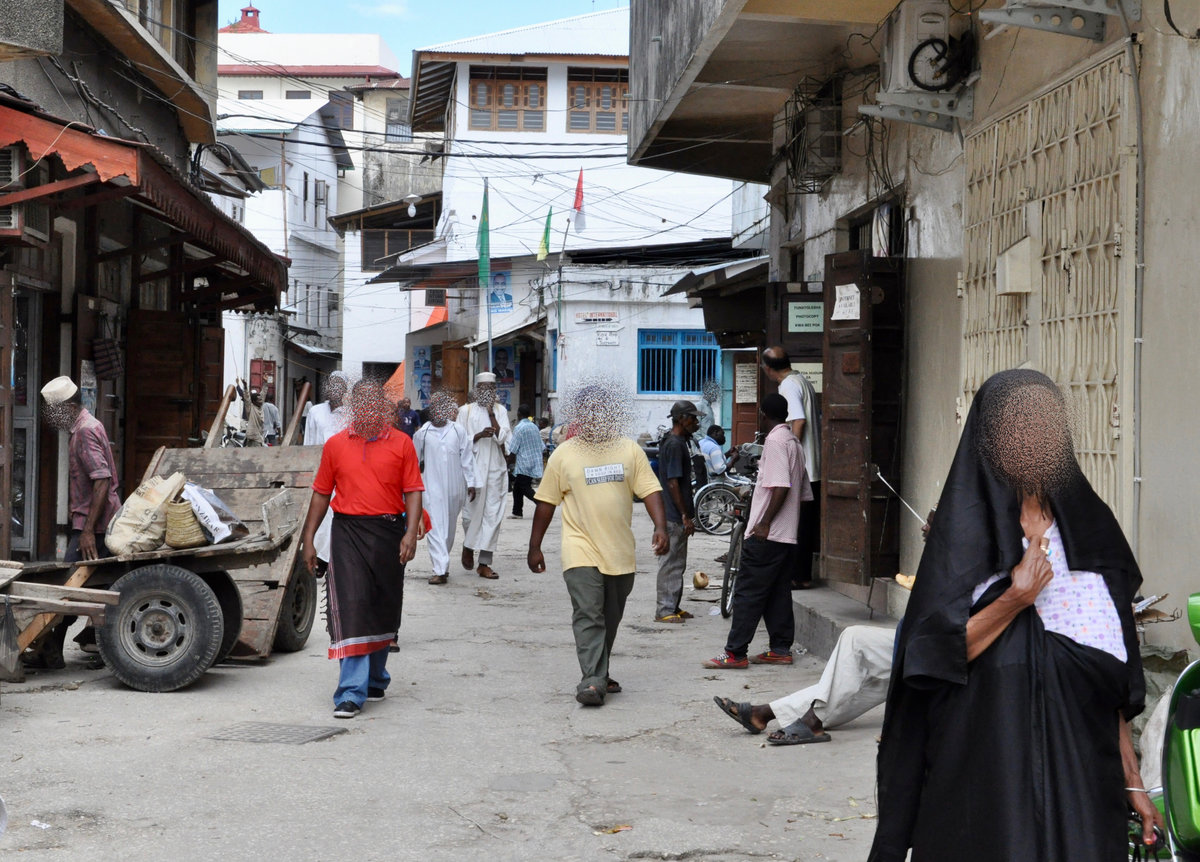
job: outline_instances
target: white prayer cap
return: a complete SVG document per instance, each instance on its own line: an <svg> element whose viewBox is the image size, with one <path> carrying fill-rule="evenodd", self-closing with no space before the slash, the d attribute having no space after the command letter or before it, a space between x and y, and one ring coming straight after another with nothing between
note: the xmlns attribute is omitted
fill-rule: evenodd
<svg viewBox="0 0 1200 862"><path fill-rule="evenodd" d="M41 394L48 405L56 405L71 399L78 391L78 387L69 376L59 376L46 384L41 390Z"/></svg>
<svg viewBox="0 0 1200 862"><path fill-rule="evenodd" d="M476 376L475 383L478 384L496 384L496 375L490 372L481 372Z"/></svg>

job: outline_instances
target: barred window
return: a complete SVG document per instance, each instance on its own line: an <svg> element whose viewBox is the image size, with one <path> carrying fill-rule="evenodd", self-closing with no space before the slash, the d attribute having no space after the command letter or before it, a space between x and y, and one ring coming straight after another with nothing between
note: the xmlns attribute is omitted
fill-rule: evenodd
<svg viewBox="0 0 1200 862"><path fill-rule="evenodd" d="M713 335L703 330L674 330L644 329L638 331L638 392L642 394L678 394L701 393L704 381L720 379L720 350Z"/></svg>

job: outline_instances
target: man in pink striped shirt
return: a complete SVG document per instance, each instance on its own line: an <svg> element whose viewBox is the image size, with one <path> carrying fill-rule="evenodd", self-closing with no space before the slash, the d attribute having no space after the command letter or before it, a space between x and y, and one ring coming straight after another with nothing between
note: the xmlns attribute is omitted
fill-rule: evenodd
<svg viewBox="0 0 1200 862"><path fill-rule="evenodd" d="M812 492L806 469L803 448L786 422L788 407L785 397L773 393L764 398L759 408L768 431L760 461L734 595L731 627L724 653L703 663L706 668L746 668L750 662L764 664L792 664L791 648L794 638L794 623L790 587L791 574L794 567L801 502L812 500ZM747 653L760 619L765 623L769 638L769 650L748 658Z"/></svg>

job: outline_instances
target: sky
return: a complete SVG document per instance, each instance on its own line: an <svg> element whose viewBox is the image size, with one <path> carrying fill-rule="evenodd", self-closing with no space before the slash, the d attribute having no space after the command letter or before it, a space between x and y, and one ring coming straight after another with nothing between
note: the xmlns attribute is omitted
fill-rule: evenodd
<svg viewBox="0 0 1200 862"><path fill-rule="evenodd" d="M272 33L379 33L402 63L409 63L412 50L449 41L628 5L628 0L498 0L251 0L259 10L261 27ZM241 19L240 10L248 0L218 0L219 27ZM398 70L408 75L409 68Z"/></svg>

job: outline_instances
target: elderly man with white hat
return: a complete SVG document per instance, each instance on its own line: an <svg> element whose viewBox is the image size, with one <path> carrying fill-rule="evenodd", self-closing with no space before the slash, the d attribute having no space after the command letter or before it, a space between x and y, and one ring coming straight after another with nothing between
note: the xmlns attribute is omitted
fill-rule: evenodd
<svg viewBox="0 0 1200 862"><path fill-rule="evenodd" d="M68 376L59 376L40 389L44 403L43 414L48 424L58 430L68 431L68 470L69 538L64 560L68 563L94 560L102 556L110 556L104 544L104 536L107 526L120 508L117 472L110 442L104 427L81 403L79 388ZM62 647L67 627L75 619L69 616L53 630L43 643L40 653L26 664L35 667L63 668ZM84 647L94 643L94 634L90 629L75 639Z"/></svg>
<svg viewBox="0 0 1200 862"><path fill-rule="evenodd" d="M468 502L463 512L464 544L461 561L464 569L475 568L475 551L479 552L477 573L483 578L494 579L498 576L491 566L507 497L507 476L506 445L512 432L507 410L496 399L496 376L489 372L481 372L475 378L475 399L459 408L456 421L472 438L475 463L475 482L480 488L474 499Z"/></svg>

